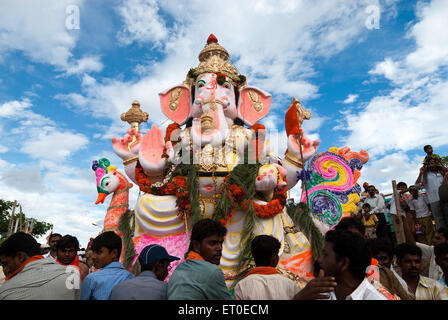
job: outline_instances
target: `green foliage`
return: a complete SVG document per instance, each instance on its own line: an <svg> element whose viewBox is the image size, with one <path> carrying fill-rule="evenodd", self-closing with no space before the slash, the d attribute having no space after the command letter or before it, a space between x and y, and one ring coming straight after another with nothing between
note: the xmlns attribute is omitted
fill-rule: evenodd
<svg viewBox="0 0 448 320"><path fill-rule="evenodd" d="M447 168L448 166L448 156L442 156L441 158L443 163Z"/></svg>
<svg viewBox="0 0 448 320"><path fill-rule="evenodd" d="M8 229L11 212L15 202L0 199L0 239L3 240L7 238ZM50 230L53 229L53 225L49 223L43 221L39 221L35 219L34 226L31 235L35 237L41 236L45 234ZM15 210L14 224L17 218L19 219L20 208L18 204ZM29 220L31 219L23 212L22 221L23 229L25 226L25 221Z"/></svg>
<svg viewBox="0 0 448 320"><path fill-rule="evenodd" d="M125 252L124 260L123 265L126 269L130 267L136 255L134 244L132 239L135 232L131 228L131 219L134 219L134 215L132 211L128 210L120 216L118 229L122 233L123 245Z"/></svg>
<svg viewBox="0 0 448 320"><path fill-rule="evenodd" d="M293 221L295 225L299 227L300 229L305 235L309 241L310 241L313 255L313 261L316 261L320 254L324 245L324 239L321 233L314 223L311 215L308 208L305 203L300 203L296 205L291 205L287 206L287 212Z"/></svg>

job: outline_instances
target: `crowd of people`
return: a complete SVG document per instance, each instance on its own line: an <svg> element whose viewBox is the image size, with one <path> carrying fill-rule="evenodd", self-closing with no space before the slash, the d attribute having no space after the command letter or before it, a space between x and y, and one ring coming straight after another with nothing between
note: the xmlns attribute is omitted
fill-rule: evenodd
<svg viewBox="0 0 448 320"><path fill-rule="evenodd" d="M21 232L10 235L0 246L0 259L5 278L0 287L0 300L41 299L70 300L312 300L448 300L448 205L439 189L444 183L448 172L430 146L426 146L427 157L415 184L408 187L404 181L397 184L397 195L389 200L372 185L365 184L358 210L325 233L322 251L313 266L314 278L305 284L300 285L280 272L278 267L281 242L270 235L256 235L251 244L251 252L255 265L238 279L229 290L220 265L224 239L228 231L221 223L211 219L203 219L195 223L192 229L187 252L167 281L172 262L181 258L169 254L163 246L152 244L145 247L138 256L139 271L134 274L127 270L120 261L123 244L119 235L112 231L103 232L90 241L86 249L81 249L77 238L71 235L51 234L48 241L50 247L48 253L44 253L40 245L31 235Z"/></svg>

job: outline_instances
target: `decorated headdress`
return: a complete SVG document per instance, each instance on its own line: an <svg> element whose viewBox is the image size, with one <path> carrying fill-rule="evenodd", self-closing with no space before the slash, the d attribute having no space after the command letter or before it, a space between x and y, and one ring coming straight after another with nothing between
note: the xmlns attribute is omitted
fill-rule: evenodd
<svg viewBox="0 0 448 320"><path fill-rule="evenodd" d="M223 76L227 76L232 81L234 85L240 89L246 85L246 77L238 73L238 70L233 66L229 60L229 54L225 48L218 44L217 38L211 33L207 40L207 43L198 56L200 62L198 66L189 70L187 77L184 83L190 87L199 75L206 73L216 73L218 76L218 83Z"/></svg>
<svg viewBox="0 0 448 320"><path fill-rule="evenodd" d="M97 188L99 193L100 192L108 194L109 192L101 188L101 181L104 176L109 173L116 171L116 166L112 166L110 165L110 161L106 158L102 158L97 161L98 160L94 160L92 166L92 170L95 171L97 183Z"/></svg>

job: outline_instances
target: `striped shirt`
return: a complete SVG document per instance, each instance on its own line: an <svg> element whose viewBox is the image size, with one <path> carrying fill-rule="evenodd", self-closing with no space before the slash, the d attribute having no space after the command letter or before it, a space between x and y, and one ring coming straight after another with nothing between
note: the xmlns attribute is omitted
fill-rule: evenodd
<svg viewBox="0 0 448 320"><path fill-rule="evenodd" d="M418 285L417 286L415 294L416 300L448 300L448 288L438 281L422 276L420 276Z"/></svg>
<svg viewBox="0 0 448 320"><path fill-rule="evenodd" d="M81 300L108 300L112 290L117 284L123 281L128 280L134 278L134 275L126 270L121 263L117 262L112 262L100 270L96 272L89 274L84 280L82 284L81 291Z"/></svg>

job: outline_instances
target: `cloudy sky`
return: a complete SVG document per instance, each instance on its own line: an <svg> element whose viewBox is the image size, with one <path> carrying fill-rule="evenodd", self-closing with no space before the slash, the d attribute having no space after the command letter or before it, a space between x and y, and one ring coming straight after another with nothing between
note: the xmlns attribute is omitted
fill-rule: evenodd
<svg viewBox="0 0 448 320"><path fill-rule="evenodd" d="M92 223L101 224L110 200L101 205L94 205L97 196L94 172L90 169L92 160L107 156L120 171L124 167L112 150L110 138L124 135L129 124L120 121L120 114L128 110L133 100L139 100L143 110L149 113L149 122L142 127L144 131L154 123L163 127L170 123L160 110L158 93L183 81L188 70L198 64L197 56L211 32L229 52L233 63L248 79L248 83L273 94L270 114L262 122L273 132L279 132L278 153L284 153L284 114L294 95L312 112L312 119L303 125L307 135L321 140L319 152L334 146L349 146L353 151L368 150L370 157L359 180L375 184L383 192L391 191L391 179L414 183L424 154L422 149L425 144L432 144L437 154L448 155L447 105L448 97L448 18L448 0L419 1L372 0L334 1L285 1L204 1L110 0L96 1L74 0L2 0L0 4L0 157L0 198L19 201L28 215L54 224L55 232L76 235L84 245L101 230ZM131 208L139 194L135 186L131 192Z"/></svg>

